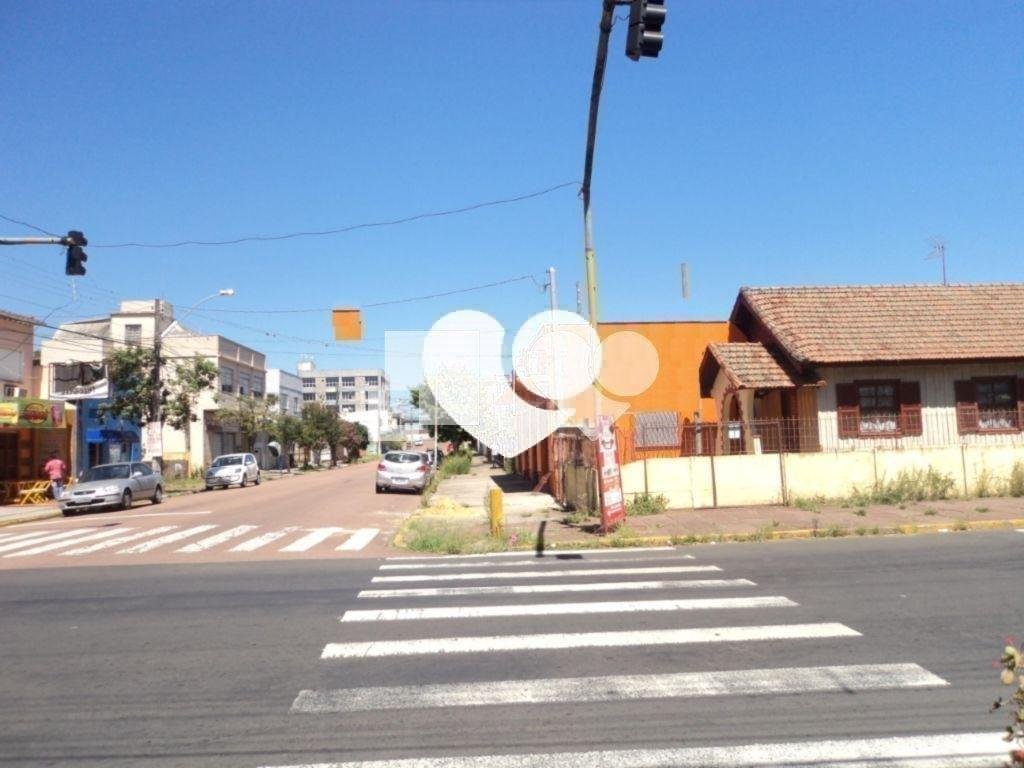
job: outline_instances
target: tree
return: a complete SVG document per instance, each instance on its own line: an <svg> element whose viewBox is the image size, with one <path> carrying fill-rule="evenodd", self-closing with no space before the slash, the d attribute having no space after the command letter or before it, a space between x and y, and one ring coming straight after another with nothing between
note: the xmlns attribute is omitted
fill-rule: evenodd
<svg viewBox="0 0 1024 768"><path fill-rule="evenodd" d="M247 450L252 451L260 435L266 433L270 433L275 420L273 410L277 402L277 395L269 395L264 399L259 399L249 396L239 396L231 407L221 407L217 412L217 418L223 423L237 426Z"/></svg>
<svg viewBox="0 0 1024 768"><path fill-rule="evenodd" d="M113 417L144 425L149 421L151 403L154 391L152 372L155 361L155 352L151 349L134 346L116 350L105 361L111 397L110 402L98 406L98 413L102 418Z"/></svg>
<svg viewBox="0 0 1024 768"><path fill-rule="evenodd" d="M332 467L336 460L336 450L341 438L341 426L336 411L319 402L309 402L304 405L302 410L301 421L302 426L300 435L299 444L309 452L315 452L319 454L325 447L331 449Z"/></svg>
<svg viewBox="0 0 1024 768"><path fill-rule="evenodd" d="M197 354L186 362L175 363L172 377L163 390L163 403L162 420L174 429L184 431L186 450L190 452L190 424L199 420L195 411L200 395L207 390L212 389L218 376L218 368L214 363Z"/></svg>
<svg viewBox="0 0 1024 768"><path fill-rule="evenodd" d="M348 461L351 462L358 458L362 450L365 449L369 442L369 435L368 430L365 425L357 422L350 422L343 420L340 421L341 433L340 445L346 450Z"/></svg>
<svg viewBox="0 0 1024 768"><path fill-rule="evenodd" d="M452 443L458 445L467 440L472 440L473 436L453 419L441 406L437 405L434 395L427 383L409 389L411 404L423 412L429 424L433 426L436 412L438 425L437 432L439 441Z"/></svg>
<svg viewBox="0 0 1024 768"><path fill-rule="evenodd" d="M283 452L287 453L293 446L301 442L303 424L300 418L282 412L277 414L271 423L268 429L269 436L281 444Z"/></svg>

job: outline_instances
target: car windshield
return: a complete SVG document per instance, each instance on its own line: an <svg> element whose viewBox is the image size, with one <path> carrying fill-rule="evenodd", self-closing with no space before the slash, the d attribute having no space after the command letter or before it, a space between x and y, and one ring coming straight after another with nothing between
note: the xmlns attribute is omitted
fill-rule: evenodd
<svg viewBox="0 0 1024 768"><path fill-rule="evenodd" d="M413 453L402 453L392 452L384 455L384 460L393 463L415 463L422 462L423 458L421 455Z"/></svg>
<svg viewBox="0 0 1024 768"><path fill-rule="evenodd" d="M101 465L89 469L82 475L81 482L100 481L118 479L125 479L129 478L130 468L128 464L118 464L114 465Z"/></svg>
<svg viewBox="0 0 1024 768"><path fill-rule="evenodd" d="M234 456L225 456L219 457L213 462L212 467L220 467L232 465L241 465L243 460L241 456L236 455Z"/></svg>

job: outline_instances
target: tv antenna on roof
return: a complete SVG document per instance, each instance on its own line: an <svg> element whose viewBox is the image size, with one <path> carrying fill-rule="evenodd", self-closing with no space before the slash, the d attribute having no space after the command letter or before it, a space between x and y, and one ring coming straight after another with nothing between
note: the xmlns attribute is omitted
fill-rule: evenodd
<svg viewBox="0 0 1024 768"><path fill-rule="evenodd" d="M937 259L941 261L942 275L942 283L945 287L948 285L946 265L946 243L941 237L935 236L929 239L932 246L932 251L926 256L926 260Z"/></svg>

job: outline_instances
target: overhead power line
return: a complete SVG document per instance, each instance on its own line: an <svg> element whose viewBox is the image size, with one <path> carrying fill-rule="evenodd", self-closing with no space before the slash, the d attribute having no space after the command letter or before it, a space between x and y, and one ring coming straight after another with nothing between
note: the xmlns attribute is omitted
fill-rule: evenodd
<svg viewBox="0 0 1024 768"><path fill-rule="evenodd" d="M485 208L511 204L537 198L571 186L579 186L580 181L568 181L550 187L521 195L480 202L456 208L416 214L399 218L362 223L330 229L303 231L272 235L250 235L220 240L197 240L193 239L162 243L140 242L105 243L92 243L91 248L172 248L190 246L220 246L233 245L248 242L267 242L287 240L306 237L318 237L342 234L362 229L378 228L405 224L420 220L461 214ZM47 235L53 234L35 225L0 214L0 218L12 223L27 227Z"/></svg>

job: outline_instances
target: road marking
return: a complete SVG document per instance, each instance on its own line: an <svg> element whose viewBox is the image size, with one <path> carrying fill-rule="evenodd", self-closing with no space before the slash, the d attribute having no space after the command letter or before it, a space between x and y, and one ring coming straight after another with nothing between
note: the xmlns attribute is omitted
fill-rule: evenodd
<svg viewBox="0 0 1024 768"><path fill-rule="evenodd" d="M6 552L24 547L32 546L47 541L67 538L91 531L96 530L91 528L79 528L60 532L55 534L51 531L41 532L37 532L31 537L22 537L19 541L0 544L0 552Z"/></svg>
<svg viewBox="0 0 1024 768"><path fill-rule="evenodd" d="M106 529L96 532L95 530L89 534L57 541L50 541L39 546L5 555L5 558L37 555L83 542L112 537L133 530L129 528L119 527L111 529Z"/></svg>
<svg viewBox="0 0 1024 768"><path fill-rule="evenodd" d="M310 529L310 532L288 545L279 550L281 552L303 552L322 542L337 533L347 532L348 529L337 527L327 527L323 528Z"/></svg>
<svg viewBox="0 0 1024 768"><path fill-rule="evenodd" d="M132 541L170 531L178 527L174 525L170 525L150 529L132 534L110 539L84 547L60 553L61 556L77 556L89 554L98 551L122 545ZM122 532L128 529L120 529Z"/></svg>
<svg viewBox="0 0 1024 768"><path fill-rule="evenodd" d="M425 556L395 556L386 558L387 561L401 561L424 560L431 561L455 559L465 559L503 557L523 557L527 555L528 551L517 551L515 552L493 553L485 553L466 555L450 555L429 557ZM568 549L562 550L551 548L544 550L542 557L552 557L562 554L613 554L614 550L610 548L586 549ZM671 551L677 548L670 546L656 546L658 547L629 548L628 553L660 551Z"/></svg>
<svg viewBox="0 0 1024 768"><path fill-rule="evenodd" d="M550 603L540 604L412 608L392 610L348 610L339 620L346 623L351 622L486 618L524 616L569 615L607 613L620 613L786 607L797 607L797 603L781 596L765 597L661 600L617 602Z"/></svg>
<svg viewBox="0 0 1024 768"><path fill-rule="evenodd" d="M252 552L272 542L300 529L297 525L266 533L243 542L230 550L232 552Z"/></svg>
<svg viewBox="0 0 1024 768"><path fill-rule="evenodd" d="M216 524L206 524L183 530L174 532L157 538L146 541L123 550L119 550L116 554L137 554L149 552L162 546L176 542L218 527Z"/></svg>
<svg viewBox="0 0 1024 768"><path fill-rule="evenodd" d="M996 768L1005 763L1009 748L999 732L985 732L820 741L762 743L730 746L619 750L530 754L427 757L369 761L304 764L301 768L665 768L759 768L807 766L841 766L845 768L946 768ZM300 766L279 766L276 768L300 768Z"/></svg>
<svg viewBox="0 0 1024 768"><path fill-rule="evenodd" d="M254 525L240 525L175 550L179 553L197 553L206 550L231 539L245 534L257 529L260 526Z"/></svg>
<svg viewBox="0 0 1024 768"><path fill-rule="evenodd" d="M362 549L374 539L381 531L375 528L363 528L357 530L346 541L336 548L336 551L357 551Z"/></svg>
<svg viewBox="0 0 1024 768"><path fill-rule="evenodd" d="M431 597L440 596L461 596L485 594L495 595L568 592L621 591L660 589L751 587L757 586L755 582L745 579L706 579L700 580L640 581L536 585L513 585L469 587L416 588L361 591L356 597L363 598Z"/></svg>
<svg viewBox="0 0 1024 768"><path fill-rule="evenodd" d="M124 519L159 516L178 516L207 515L212 514L212 511L168 511L164 512L153 512L130 514L111 516L105 515L103 519Z"/></svg>
<svg viewBox="0 0 1024 768"><path fill-rule="evenodd" d="M494 681L471 683L301 691L290 709L296 713L340 713L439 707L621 701L670 698L837 692L853 693L880 690L945 687L948 682L914 663L735 670L689 673L604 676L597 677Z"/></svg>
<svg viewBox="0 0 1024 768"><path fill-rule="evenodd" d="M371 583L384 583L426 581L455 581L497 579L544 578L574 576L638 575L722 571L718 566L677 566L613 569L577 569L573 570L472 573L382 576L372 578Z"/></svg>
<svg viewBox="0 0 1024 768"><path fill-rule="evenodd" d="M378 570L409 570L432 569L476 568L499 566L504 567L548 565L570 565L581 563L646 562L650 562L651 558L627 557L583 559L545 557L519 561L487 561L467 563L428 563L384 564L380 566ZM694 555L681 555L682 559L694 559Z"/></svg>
<svg viewBox="0 0 1024 768"><path fill-rule="evenodd" d="M26 532L15 534L14 533L0 534L1 541L0 544L8 544L18 540L23 540L23 539L43 536L53 532L45 530L42 531L35 530L36 531ZM81 531L86 529L77 529Z"/></svg>
<svg viewBox="0 0 1024 768"><path fill-rule="evenodd" d="M859 632L839 623L814 623L808 624L774 625L580 633L559 633L524 635L475 636L364 642L328 643L322 652L321 659L354 659L431 654L452 654L536 650L554 650L579 648L644 646L823 638L860 636Z"/></svg>

